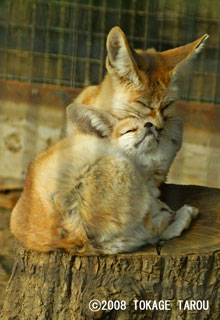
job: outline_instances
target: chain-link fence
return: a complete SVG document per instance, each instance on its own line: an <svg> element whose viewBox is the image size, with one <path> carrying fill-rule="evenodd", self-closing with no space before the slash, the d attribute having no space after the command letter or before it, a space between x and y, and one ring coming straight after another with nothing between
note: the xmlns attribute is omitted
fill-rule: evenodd
<svg viewBox="0 0 220 320"><path fill-rule="evenodd" d="M192 74L186 78L182 86L182 99L220 103L219 77L220 69L220 0L182 0L178 1L172 0L55 0L14 0L8 1L0 0L0 79L14 79L23 81L54 84L66 86L83 87L89 84L97 84L103 77L105 70L105 59L106 51L105 46L106 36L113 25L118 25L124 30L130 43L136 48L154 48L161 51L191 42L206 33L211 34L205 49L199 59L195 60Z"/></svg>

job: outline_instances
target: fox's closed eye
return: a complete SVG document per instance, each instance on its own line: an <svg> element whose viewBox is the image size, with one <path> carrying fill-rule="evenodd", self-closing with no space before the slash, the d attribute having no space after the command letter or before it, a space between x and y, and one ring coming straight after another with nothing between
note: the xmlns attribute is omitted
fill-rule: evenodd
<svg viewBox="0 0 220 320"><path fill-rule="evenodd" d="M137 128L133 128L135 129L130 129L123 133L126 134L132 132L138 131L137 130Z"/></svg>
<svg viewBox="0 0 220 320"><path fill-rule="evenodd" d="M152 108L148 105L146 104L142 101L138 100L137 102L144 107L149 109L151 110L154 108Z"/></svg>
<svg viewBox="0 0 220 320"><path fill-rule="evenodd" d="M172 101L170 102L162 108L162 111L164 111L174 103L174 101Z"/></svg>

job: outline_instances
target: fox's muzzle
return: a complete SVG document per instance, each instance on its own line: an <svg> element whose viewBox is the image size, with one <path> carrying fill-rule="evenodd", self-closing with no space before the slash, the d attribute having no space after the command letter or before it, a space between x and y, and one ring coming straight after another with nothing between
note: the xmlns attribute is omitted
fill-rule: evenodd
<svg viewBox="0 0 220 320"><path fill-rule="evenodd" d="M156 126L154 127L159 130L163 128L164 124L164 118L160 110L153 109L155 110L152 110L150 114L148 115L146 120L147 120L145 124L148 128L149 125L151 127L152 125Z"/></svg>

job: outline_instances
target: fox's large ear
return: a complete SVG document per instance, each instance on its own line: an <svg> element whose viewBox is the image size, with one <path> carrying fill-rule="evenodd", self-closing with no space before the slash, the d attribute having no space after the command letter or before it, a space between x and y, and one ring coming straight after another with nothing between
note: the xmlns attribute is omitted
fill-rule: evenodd
<svg viewBox="0 0 220 320"><path fill-rule="evenodd" d="M67 107L66 111L68 123L80 131L88 134L92 134L98 136L102 138L107 137L111 134L113 126L115 122L115 118L111 114L96 108L82 104L78 103L72 103Z"/></svg>
<svg viewBox="0 0 220 320"><path fill-rule="evenodd" d="M107 46L107 50L106 67L109 73L115 74L119 77L123 77L135 83L139 81L137 64L133 55L136 52L129 45L126 37L123 31L118 27L113 27L108 34L106 46Z"/></svg>
<svg viewBox="0 0 220 320"><path fill-rule="evenodd" d="M169 70L171 75L171 77L177 73L181 70L184 65L185 67L187 63L190 62L191 58L192 58L201 51L204 46L205 42L208 38L209 36L206 34L202 36L202 37L195 41L191 43L187 44L183 46L168 50L160 53L163 58L164 59Z"/></svg>

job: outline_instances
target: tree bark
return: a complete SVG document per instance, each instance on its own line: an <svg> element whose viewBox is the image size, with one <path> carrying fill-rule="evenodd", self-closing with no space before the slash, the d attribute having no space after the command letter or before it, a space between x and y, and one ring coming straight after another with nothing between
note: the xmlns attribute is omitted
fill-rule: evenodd
<svg viewBox="0 0 220 320"><path fill-rule="evenodd" d="M192 222L190 229L184 232L182 236L165 243L159 255L154 247L146 246L143 250L130 254L121 254L109 256L86 257L72 256L66 253L54 252L48 254L25 250L20 245L16 244L15 260L12 274L8 286L2 313L2 319L32 320L36 319L67 320L108 319L129 320L150 319L189 320L206 319L215 320L220 319L220 229L220 190L193 186L166 185L162 189L162 194L168 204L175 210L185 203L197 206L200 210L200 216ZM99 311L93 313L89 308L89 302L94 299L101 301L107 300L107 305L103 302ZM158 304L160 300L167 301L167 310L156 310L163 307L163 303ZM106 307L125 310L101 310ZM201 308L203 302L203 310L197 310ZM179 300L183 300L182 304Z"/></svg>

